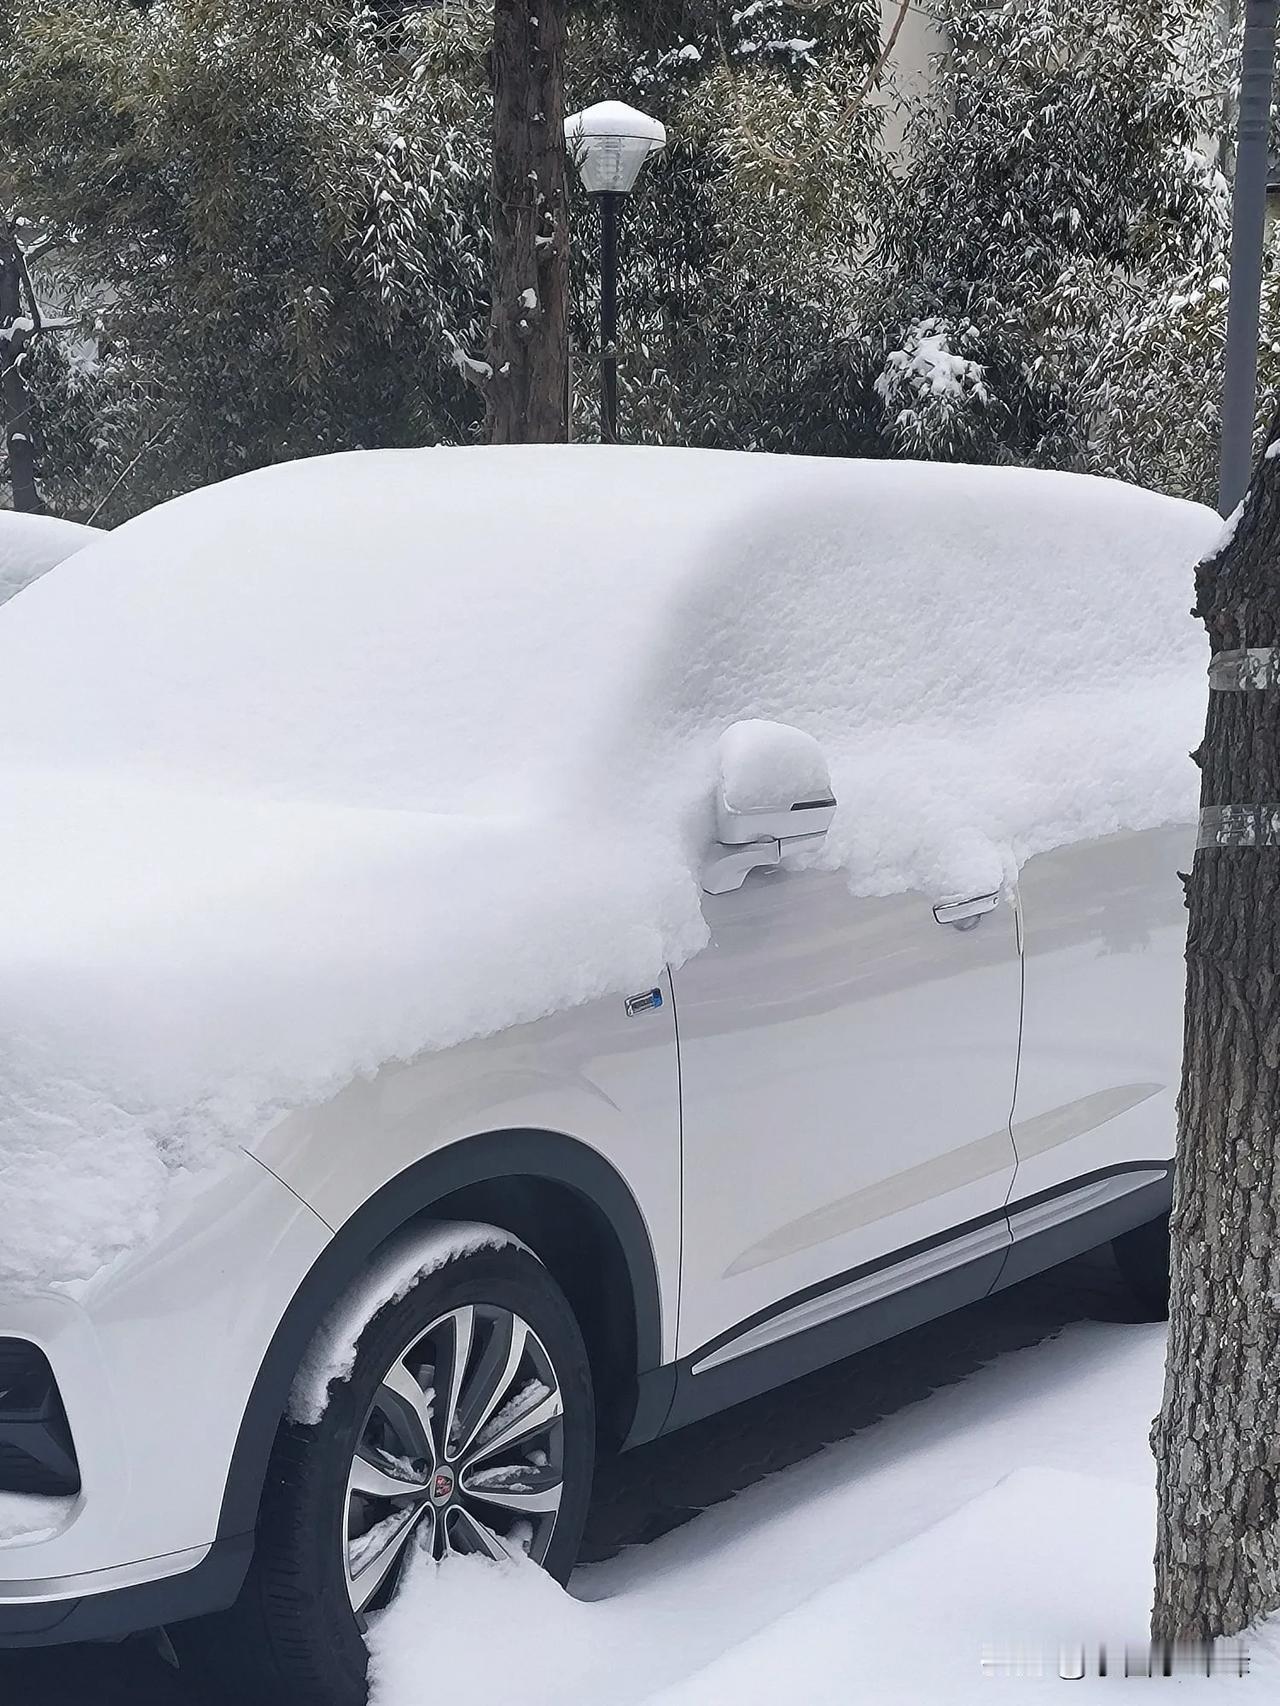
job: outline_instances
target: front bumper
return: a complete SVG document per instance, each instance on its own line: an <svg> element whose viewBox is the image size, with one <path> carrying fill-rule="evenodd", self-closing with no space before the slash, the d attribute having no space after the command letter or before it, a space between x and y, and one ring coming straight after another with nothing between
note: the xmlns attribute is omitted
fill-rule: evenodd
<svg viewBox="0 0 1280 1706"><path fill-rule="evenodd" d="M227 1608L237 1597L252 1554L253 1537L252 1533L160 1559L70 1577L4 1582L0 1609L0 1648L39 1647L85 1641L116 1640L143 1629L156 1628Z"/></svg>
<svg viewBox="0 0 1280 1706"><path fill-rule="evenodd" d="M219 1535L224 1490L246 1404L264 1355L285 1310L331 1236L324 1224L262 1165L240 1153L215 1174L175 1185L162 1225L146 1247L121 1259L83 1286L0 1294L0 1334L36 1344L53 1368L78 1462L81 1488L46 1517L51 1500L40 1500L30 1538L19 1532L0 1542L0 1645L36 1645L112 1636L220 1608L235 1598L250 1554L252 1533ZM22 1495L5 1495L10 1516Z"/></svg>

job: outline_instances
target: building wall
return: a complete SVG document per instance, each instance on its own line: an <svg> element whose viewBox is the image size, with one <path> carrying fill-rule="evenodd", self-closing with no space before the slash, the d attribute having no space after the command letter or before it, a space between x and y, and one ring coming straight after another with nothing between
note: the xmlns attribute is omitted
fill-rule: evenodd
<svg viewBox="0 0 1280 1706"><path fill-rule="evenodd" d="M878 97L886 111L884 142L889 152L897 152L902 142L904 126L904 103L916 99L927 91L932 75L933 61L946 47L945 36L924 5L914 0L909 7ZM881 0L882 17L881 40L886 40L900 9L900 0Z"/></svg>

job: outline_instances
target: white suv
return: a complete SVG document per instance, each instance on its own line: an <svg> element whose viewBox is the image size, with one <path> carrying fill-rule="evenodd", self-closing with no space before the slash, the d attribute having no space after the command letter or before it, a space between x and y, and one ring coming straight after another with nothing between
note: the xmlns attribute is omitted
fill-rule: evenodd
<svg viewBox="0 0 1280 1706"><path fill-rule="evenodd" d="M5 1234L0 1266L0 1645L48 1645L164 1625L253 1699L344 1706L365 1698L364 1622L390 1599L408 1549L530 1555L563 1580L574 1565L598 1449L630 1448L1111 1239L1145 1306L1163 1307L1180 1035L1182 896L1195 786L1187 761L1203 678L1183 582L1214 526L1198 508L1070 476L609 449L376 453L291 465L184 498L106 537L13 600L0 620L6 908L0 1063Z"/></svg>

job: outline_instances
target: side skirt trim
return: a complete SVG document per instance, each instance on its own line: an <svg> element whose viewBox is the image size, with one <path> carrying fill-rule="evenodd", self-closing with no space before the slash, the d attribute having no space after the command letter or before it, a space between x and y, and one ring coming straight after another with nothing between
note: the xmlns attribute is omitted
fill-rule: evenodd
<svg viewBox="0 0 1280 1706"><path fill-rule="evenodd" d="M690 1372L695 1375L852 1311L869 1306L898 1291L927 1280L963 1264L1006 1249L1010 1241L1009 1229L1002 1219L928 1249L784 1310L693 1362Z"/></svg>
<svg viewBox="0 0 1280 1706"><path fill-rule="evenodd" d="M845 1272L798 1292L749 1318L679 1360L694 1376L837 1318L977 1260L1068 1222L1087 1219L1091 1211L1172 1178L1173 1161L1143 1160L1118 1164L1072 1179ZM1158 1208L1145 1217L1154 1218Z"/></svg>
<svg viewBox="0 0 1280 1706"><path fill-rule="evenodd" d="M670 1432L940 1317L1105 1242L1168 1211L1172 1199L1173 1163L1145 1160L1104 1169L1016 1204L1012 1211L1022 1221L1022 1236L1011 1241L1004 1210L856 1273L846 1274L741 1326L669 1367L676 1389L663 1432ZM806 1301L839 1298L838 1313L822 1312L816 1320L802 1313ZM781 1336L748 1345L744 1341L775 1319L784 1323ZM994 1227L998 1236L989 1252L981 1233ZM865 1283L876 1277L886 1281L878 1290ZM1055 1213L1038 1217L1036 1211L1050 1204ZM936 1266L923 1258L932 1250Z"/></svg>
<svg viewBox="0 0 1280 1706"><path fill-rule="evenodd" d="M1012 1237L1015 1242L1035 1235L1168 1177L1169 1167L1165 1165L1120 1173L1069 1189L1063 1194L1029 1206L1015 1207L1008 1211Z"/></svg>

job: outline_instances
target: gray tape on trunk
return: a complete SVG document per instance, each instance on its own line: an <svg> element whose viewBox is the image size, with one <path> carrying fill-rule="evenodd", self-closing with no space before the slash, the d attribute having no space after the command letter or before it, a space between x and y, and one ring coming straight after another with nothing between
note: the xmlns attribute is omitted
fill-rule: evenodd
<svg viewBox="0 0 1280 1706"><path fill-rule="evenodd" d="M1280 846L1280 803L1264 804L1232 804L1202 807L1199 816L1198 849L1230 848L1255 848Z"/></svg>
<svg viewBox="0 0 1280 1706"><path fill-rule="evenodd" d="M1239 691L1262 690L1280 687L1280 647L1237 649L1214 654L1209 665L1209 685L1211 691Z"/></svg>

